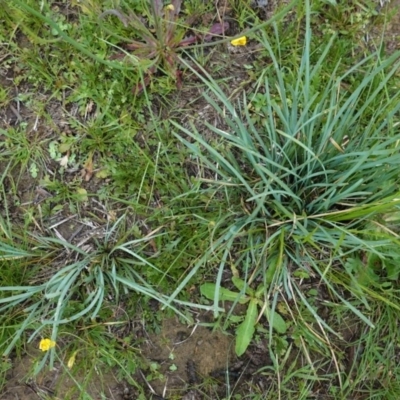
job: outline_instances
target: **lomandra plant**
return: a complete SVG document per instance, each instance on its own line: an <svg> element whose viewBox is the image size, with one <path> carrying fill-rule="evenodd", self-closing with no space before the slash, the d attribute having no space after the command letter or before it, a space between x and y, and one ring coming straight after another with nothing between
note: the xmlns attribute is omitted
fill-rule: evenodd
<svg viewBox="0 0 400 400"><path fill-rule="evenodd" d="M12 327L15 331L7 344L3 343L4 348L3 355L8 356L22 336L28 332L28 343L40 337L46 338L52 343L57 343L59 329L61 325L70 324L78 320L94 320L98 317L106 298L113 298L117 303L121 294L131 291L167 304L166 297L155 289L146 279L146 271L154 269L160 272L157 267L147 260L142 251L158 235L157 230L150 233L145 237L128 241L129 232L121 228L124 223L124 215L105 229L104 237L92 240L92 244L75 245L54 237L33 237L24 244L12 234L12 229L2 230L8 234L0 243L0 264L4 268L0 286L0 313L4 317L3 328L12 331L6 322L11 314L18 315L19 325L15 320ZM14 275L21 274L22 285L7 285L6 272L11 267ZM53 364L56 348L52 347L39 364L36 373L42 368L50 356L50 366ZM36 271L34 277L22 279L27 264L30 270ZM175 312L186 318L177 308L171 307ZM33 274L27 272L26 277Z"/></svg>
<svg viewBox="0 0 400 400"><path fill-rule="evenodd" d="M217 265L213 298L216 317L220 298L224 298L225 290L222 286L223 271L228 268L255 289L263 282L263 309L260 313L249 307L244 321L249 328L245 334L252 335L257 321L264 315L270 323L270 341L273 336L270 315L275 312L278 301L292 304L291 315L303 319L303 312L314 317L323 333L334 330L319 314L303 289L302 282L314 282L316 288L323 287L332 299L342 302L365 323L372 326L367 316L370 299L389 302L377 283L359 279L360 271L370 267L381 282L389 275L384 266L393 264L398 254L399 239L395 229L387 229L384 219L400 205L399 180L400 156L399 152L400 134L397 119L400 109L400 94L396 86L396 72L400 68L399 52L383 60L378 52L368 56L344 73L338 73L340 64L330 66L329 55L337 37L311 52L310 6L306 1L306 21L304 43L299 63L285 67L271 46L271 40L264 31L259 39L273 63L263 71L258 87L257 101L264 100L256 116L252 110L252 100L243 95L242 105L233 103L206 71L198 77L207 85L209 94L203 94L225 123L222 128L205 122L205 127L214 134L212 143L206 140L194 124L189 129L174 121L176 136L190 151L205 171L192 191L219 201L221 205L221 218L212 222L214 227L209 249L203 257L192 265L191 272L182 280L170 298L171 302L203 267ZM245 286L237 296L236 303L241 301L248 291ZM355 259L359 268L351 268ZM244 352L246 346L240 346L240 353Z"/></svg>
<svg viewBox="0 0 400 400"><path fill-rule="evenodd" d="M132 12L127 15L116 9L105 10L100 17L101 20L108 15L113 15L119 18L125 28L131 28L134 34L138 39L131 38L125 39L126 43L122 46L128 53L132 54L139 59L150 61L146 73L141 84L134 88L134 92L139 92L150 83L151 76L157 71L161 71L174 78L179 86L181 80L180 75L179 66L181 66L181 57L178 52L190 45L200 42L209 41L215 37L224 34L230 25L226 22L215 23L205 34L187 35L188 22L181 24L178 20L181 9L182 0L173 0L166 6L162 0L149 0L150 19L146 22L139 16ZM123 58L127 53L120 53L113 56L113 58Z"/></svg>

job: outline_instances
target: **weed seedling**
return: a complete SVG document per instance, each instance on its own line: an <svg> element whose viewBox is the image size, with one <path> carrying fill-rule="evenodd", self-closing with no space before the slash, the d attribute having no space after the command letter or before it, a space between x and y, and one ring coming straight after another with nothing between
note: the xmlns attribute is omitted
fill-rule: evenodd
<svg viewBox="0 0 400 400"><path fill-rule="evenodd" d="M168 75L174 78L179 86L181 81L181 73L178 66L181 62L179 51L191 45L201 41L209 41L216 35L222 35L228 29L229 25L227 22L215 23L205 35L192 35L184 37L186 30L178 21L182 0L172 0L171 4L164 7L162 0L155 0L150 2L150 9L151 19L148 26L135 13L131 12L128 16L115 9L106 10L101 14L100 19L108 15L116 15L127 29L130 24L134 29L136 34L141 40L131 40L124 47L136 57L142 60L146 60L151 61L142 83L137 85L134 89L134 93L140 93L150 82L152 75L159 70L163 71ZM120 58L124 57L124 53L120 53L113 56L113 58Z"/></svg>
<svg viewBox="0 0 400 400"><path fill-rule="evenodd" d="M279 333L285 333L287 328L286 323L280 315L268 306L264 299L266 290L264 284L260 284L256 290L251 288L240 278L233 277L232 281L235 286L240 292L235 292L225 288L219 288L218 293L218 297L220 301L230 301L248 305L244 320L238 326L236 332L236 338L235 351L238 356L243 355L251 342L255 332L255 328L260 315L264 314L272 327ZM217 288L214 283L206 283L201 286L201 293L210 300L214 299ZM257 310L260 306L261 310Z"/></svg>

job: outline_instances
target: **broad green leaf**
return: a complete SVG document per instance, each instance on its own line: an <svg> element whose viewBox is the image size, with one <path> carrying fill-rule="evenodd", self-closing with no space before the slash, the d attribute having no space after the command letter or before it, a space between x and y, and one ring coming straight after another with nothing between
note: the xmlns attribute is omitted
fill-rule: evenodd
<svg viewBox="0 0 400 400"><path fill-rule="evenodd" d="M255 296L257 299L261 299L260 298L266 291L266 286L265 288L264 284L260 284L257 288L256 293L255 291Z"/></svg>
<svg viewBox="0 0 400 400"><path fill-rule="evenodd" d="M239 291L244 290L245 286L246 288L246 282L241 279L237 277L233 276L235 277L232 277L232 282Z"/></svg>
<svg viewBox="0 0 400 400"><path fill-rule="evenodd" d="M250 295L248 296L253 296L254 294L254 290L249 287L246 283L246 282L241 279L236 277L232 277L232 281L236 288L241 291L244 290L245 290L246 294Z"/></svg>
<svg viewBox="0 0 400 400"><path fill-rule="evenodd" d="M244 354L252 339L255 331L255 325L257 317L257 299L251 299L249 304L244 321L239 325L236 331L236 340L235 351L238 357Z"/></svg>
<svg viewBox="0 0 400 400"><path fill-rule="evenodd" d="M266 307L265 311L265 315L267 318L270 325L279 333L283 334L287 331L287 327L286 323L279 313L276 312L267 307Z"/></svg>
<svg viewBox="0 0 400 400"><path fill-rule="evenodd" d="M224 301L229 301L234 302L240 296L239 303L244 304L250 299L246 296L242 296L238 293L232 291L225 288L220 288L219 295L219 300ZM200 290L201 294L212 301L214 298L214 294L216 287L216 285L212 283L206 283L202 285L201 284Z"/></svg>

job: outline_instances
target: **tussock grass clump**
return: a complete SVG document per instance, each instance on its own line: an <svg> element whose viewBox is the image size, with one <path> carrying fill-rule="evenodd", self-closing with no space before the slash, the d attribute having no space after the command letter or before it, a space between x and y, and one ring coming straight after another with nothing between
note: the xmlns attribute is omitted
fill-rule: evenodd
<svg viewBox="0 0 400 400"><path fill-rule="evenodd" d="M267 65L257 83L257 92L249 98L244 95L242 104L234 104L205 70L200 77L207 86L206 99L226 122L223 129L205 122L206 128L214 133L214 144L207 141L195 125L187 129L175 122L176 135L208 173L193 190L200 194L209 193L220 202L223 214L215 224L209 250L194 266L169 299L173 300L203 265L219 264L213 298L215 315L219 314L218 303L226 294L221 288L223 270L228 267L246 281L247 288L258 284L257 304L262 291L264 305L262 309L269 321L279 299L292 302L292 316L302 319L302 310L308 310L323 329L333 332L301 287L304 279L324 288L331 297L343 303L368 325L373 325L362 311L369 309L368 300L373 298L385 301L381 294L382 284L398 277L392 264L398 255L398 234L386 227L387 216L398 209L400 198L398 188L398 171L400 166L398 117L400 106L398 91L392 86L399 67L399 53L382 60L378 52L367 56L344 73L339 73L340 62L329 66L329 54L338 39L334 36L321 47L313 50L310 23L310 9L306 10L306 26L303 47L297 63L283 64L279 53L270 44L274 40L263 33L259 40L268 53L272 65ZM253 334L258 314L249 306L253 314L246 335ZM235 301L240 302L247 290L245 285ZM350 298L360 300L363 307L356 307ZM280 42L277 28L275 42Z"/></svg>
<svg viewBox="0 0 400 400"><path fill-rule="evenodd" d="M28 273L21 277L3 275L0 288L0 310L4 315L15 310L22 310L22 321L15 332L3 346L4 355L8 356L23 334L29 332L28 343L47 334L52 342L56 342L60 326L88 319L94 321L99 317L108 297L112 297L116 302L123 295L131 291L153 298L167 305L166 298L149 284L143 276L148 269L159 269L143 255L143 250L149 242L159 235L158 229L141 238L132 239L132 230L126 229L126 215L122 216L112 224L106 226L101 237L92 239L90 235L87 239L76 245L54 237L35 237L28 235L20 240L13 234L11 229L7 229L8 236L0 244L0 263L9 266L11 262L22 262L29 263ZM51 366L54 361L55 349L53 346L49 351ZM45 365L47 355L37 368L37 372ZM172 307L177 314L185 317L178 309ZM24 281L24 285L17 284Z"/></svg>

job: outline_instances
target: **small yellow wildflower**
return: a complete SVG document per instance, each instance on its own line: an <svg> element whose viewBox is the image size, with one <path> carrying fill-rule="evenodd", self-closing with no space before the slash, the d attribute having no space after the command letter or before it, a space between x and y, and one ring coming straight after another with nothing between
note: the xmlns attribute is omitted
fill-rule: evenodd
<svg viewBox="0 0 400 400"><path fill-rule="evenodd" d="M245 36L243 36L236 39L231 40L231 45L236 46L245 46L247 43L247 37Z"/></svg>
<svg viewBox="0 0 400 400"><path fill-rule="evenodd" d="M43 339L40 341L39 348L39 349L43 351L47 351L52 348L55 347L56 343L57 342L50 340L52 339Z"/></svg>

